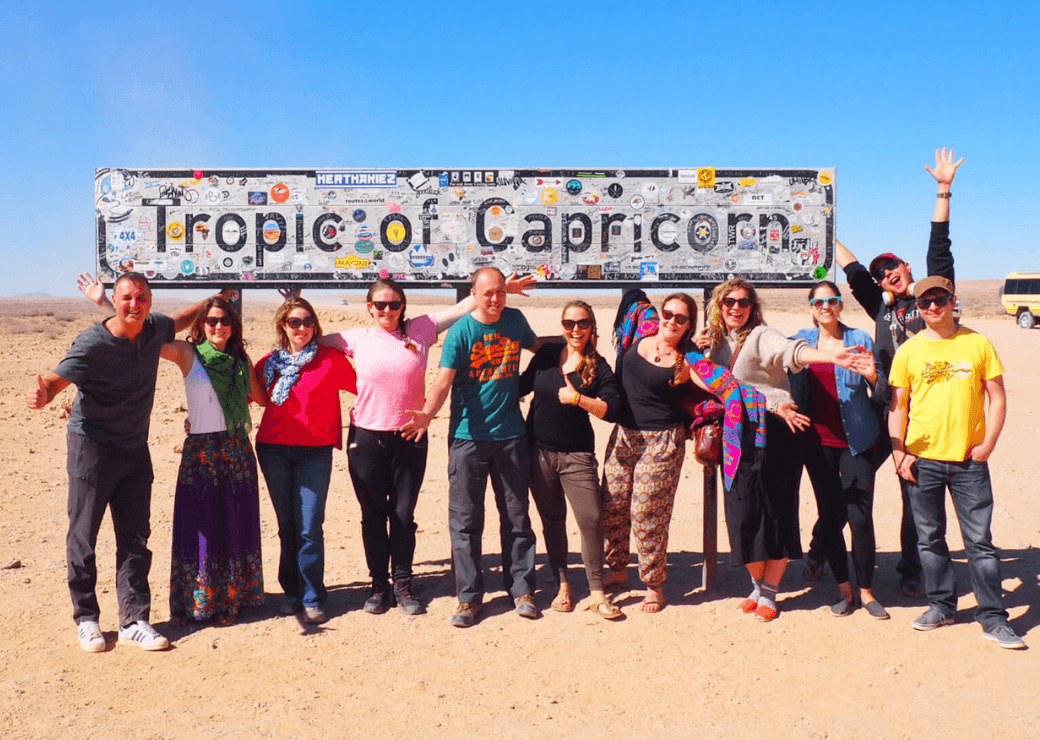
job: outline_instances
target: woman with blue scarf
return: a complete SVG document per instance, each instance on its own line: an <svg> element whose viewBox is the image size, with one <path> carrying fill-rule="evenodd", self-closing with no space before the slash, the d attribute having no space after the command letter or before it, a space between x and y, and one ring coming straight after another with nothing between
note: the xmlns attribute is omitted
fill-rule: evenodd
<svg viewBox="0 0 1040 740"><path fill-rule="evenodd" d="M278 337L277 348L259 361L253 372L268 400L257 437L257 456L269 490L278 523L281 550L278 578L286 597L279 611L287 616L303 610L305 622L316 623L326 622L327 591L324 584L324 548L323 527L326 501L331 477L333 447L342 448L342 424L339 391L356 392L356 372L342 352L317 344L323 333L313 308L304 298L290 297L275 313L275 326Z"/></svg>

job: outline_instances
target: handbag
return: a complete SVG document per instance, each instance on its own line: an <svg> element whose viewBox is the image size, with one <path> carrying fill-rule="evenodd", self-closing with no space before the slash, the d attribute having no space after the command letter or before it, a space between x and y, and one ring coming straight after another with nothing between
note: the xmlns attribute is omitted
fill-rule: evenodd
<svg viewBox="0 0 1040 740"><path fill-rule="evenodd" d="M720 464L722 455L722 424L725 407L717 402L706 402L699 405L701 412L700 418L695 422L694 433L695 447L694 452L696 459L704 466L716 466Z"/></svg>

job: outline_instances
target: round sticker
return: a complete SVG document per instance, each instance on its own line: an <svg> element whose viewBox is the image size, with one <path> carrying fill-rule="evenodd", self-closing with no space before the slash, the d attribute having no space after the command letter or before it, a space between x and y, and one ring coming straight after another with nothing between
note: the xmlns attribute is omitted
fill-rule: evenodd
<svg viewBox="0 0 1040 740"><path fill-rule="evenodd" d="M576 179L571 179L566 184L566 189L569 194L574 195L579 194L582 190L582 183Z"/></svg>
<svg viewBox="0 0 1040 740"><path fill-rule="evenodd" d="M819 172L817 180L824 186L830 185L833 181L833 173L827 170Z"/></svg>
<svg viewBox="0 0 1040 740"><path fill-rule="evenodd" d="M555 204L558 199L558 193L556 189L550 187L543 190L541 194L541 199L544 204L549 205Z"/></svg>
<svg viewBox="0 0 1040 740"><path fill-rule="evenodd" d="M590 191L585 193L582 197L583 202L587 205L592 206L597 205L600 199L600 195L594 191Z"/></svg>
<svg viewBox="0 0 1040 740"><path fill-rule="evenodd" d="M607 189L608 195L613 198L618 198L622 195L624 191L622 186L617 183L612 183Z"/></svg>
<svg viewBox="0 0 1040 740"><path fill-rule="evenodd" d="M222 231L222 236L225 242L232 243L237 243L242 236L242 227L230 220L228 220L223 224Z"/></svg>
<svg viewBox="0 0 1040 740"><path fill-rule="evenodd" d="M498 226L494 226L489 229L488 234L491 241L496 242L501 241L504 235L503 229Z"/></svg>
<svg viewBox="0 0 1040 740"><path fill-rule="evenodd" d="M167 236L170 240L179 241L184 238L185 230L184 223L176 221L169 224L166 230Z"/></svg>
<svg viewBox="0 0 1040 740"><path fill-rule="evenodd" d="M180 270L182 274L189 275L195 273L195 264L193 260L189 259L184 259L180 264Z"/></svg>
<svg viewBox="0 0 1040 740"><path fill-rule="evenodd" d="M392 243L397 244L403 241L406 235L406 230L403 224L397 220L388 225L386 232L387 237Z"/></svg>
<svg viewBox="0 0 1040 740"><path fill-rule="evenodd" d="M540 247L544 246L545 242L544 236L540 234L535 234L530 237L528 241L531 246L536 247Z"/></svg>
<svg viewBox="0 0 1040 740"><path fill-rule="evenodd" d="M630 200L630 204L633 209L637 210L641 210L644 206L645 202L643 196L637 194L632 196Z"/></svg>
<svg viewBox="0 0 1040 740"><path fill-rule="evenodd" d="M498 216L502 215L503 211L501 206L495 205L490 208L489 211L492 216Z"/></svg>
<svg viewBox="0 0 1040 740"><path fill-rule="evenodd" d="M277 203L284 203L290 198L290 191L289 187L282 183L278 183L271 188L270 195L273 201Z"/></svg>
<svg viewBox="0 0 1040 740"><path fill-rule="evenodd" d="M234 259L230 257L224 257L221 262L222 266L226 269L231 269L234 265Z"/></svg>
<svg viewBox="0 0 1040 740"><path fill-rule="evenodd" d="M362 209L356 209L352 215L353 220L358 223L365 221L367 217L366 212Z"/></svg>
<svg viewBox="0 0 1040 740"><path fill-rule="evenodd" d="M321 236L327 241L336 238L338 231L335 225L327 222L321 226Z"/></svg>
<svg viewBox="0 0 1040 740"><path fill-rule="evenodd" d="M825 279L827 276L827 269L823 266L819 266L814 269L813 274L814 278L818 281Z"/></svg>
<svg viewBox="0 0 1040 740"><path fill-rule="evenodd" d="M740 227L740 235L743 239L748 240L753 239L755 235L755 228L751 225L746 223Z"/></svg>
<svg viewBox="0 0 1040 740"><path fill-rule="evenodd" d="M193 179L198 180L202 180L204 176L204 172L201 170L195 170L193 173Z"/></svg>
<svg viewBox="0 0 1040 740"><path fill-rule="evenodd" d="M658 227L658 236L661 241L666 244L670 244L674 243L677 233L677 229L675 223L671 221L665 221Z"/></svg>
<svg viewBox="0 0 1040 740"><path fill-rule="evenodd" d="M281 234L281 229L278 223L273 220L268 220L263 227L263 233L264 239L271 243L277 241Z"/></svg>

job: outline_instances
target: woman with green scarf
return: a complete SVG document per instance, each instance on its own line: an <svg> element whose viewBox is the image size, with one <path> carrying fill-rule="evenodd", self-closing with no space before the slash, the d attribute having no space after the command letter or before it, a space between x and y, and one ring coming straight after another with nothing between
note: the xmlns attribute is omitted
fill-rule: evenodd
<svg viewBox="0 0 1040 740"><path fill-rule="evenodd" d="M160 356L177 364L183 373L187 399L189 432L185 441L176 488L173 519L170 602L171 623L186 624L189 619L202 621L215 618L223 625L233 624L242 608L260 606L264 603L261 550L257 462L248 436L251 425L248 407L253 367L243 345L241 318L226 299L216 296L204 302L185 341L175 341L164 346Z"/></svg>

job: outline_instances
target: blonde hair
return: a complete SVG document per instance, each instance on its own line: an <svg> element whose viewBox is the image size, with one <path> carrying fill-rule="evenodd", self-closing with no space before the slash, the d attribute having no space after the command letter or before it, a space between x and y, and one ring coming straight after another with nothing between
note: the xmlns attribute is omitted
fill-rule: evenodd
<svg viewBox="0 0 1040 740"><path fill-rule="evenodd" d="M752 301L751 312L745 324L736 331L738 350L742 345L747 337L754 328L766 325L763 315L761 303L754 285L750 282L742 278L733 278L722 283L713 290L707 309L707 331L711 348L717 347L724 342L729 332L726 327L724 319L722 301L732 292L742 289L747 292L747 297Z"/></svg>

